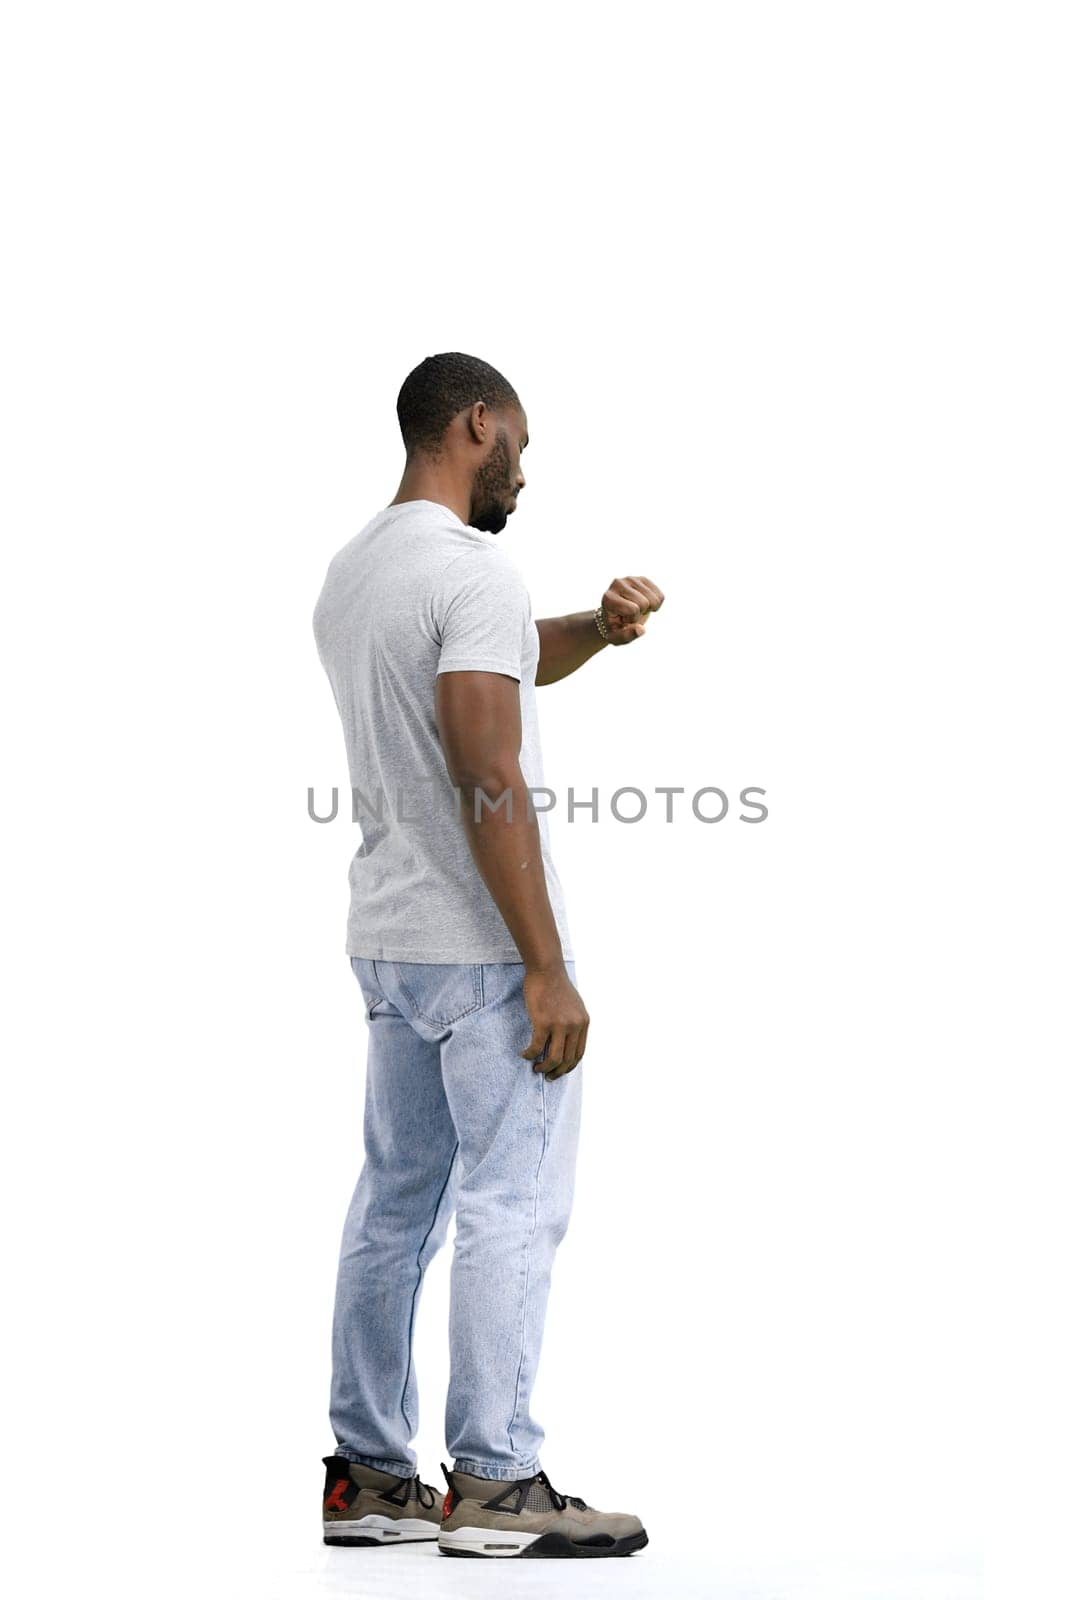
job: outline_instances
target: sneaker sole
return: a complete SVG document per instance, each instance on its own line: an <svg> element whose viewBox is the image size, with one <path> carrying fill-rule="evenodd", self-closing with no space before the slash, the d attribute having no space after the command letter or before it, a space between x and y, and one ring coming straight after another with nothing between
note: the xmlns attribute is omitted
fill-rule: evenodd
<svg viewBox="0 0 1067 1600"><path fill-rule="evenodd" d="M421 1519L411 1518L391 1519L375 1514L353 1520L337 1520L323 1523L323 1541L326 1545L353 1548L379 1547L415 1542L436 1540L439 1532L438 1524Z"/></svg>
<svg viewBox="0 0 1067 1600"><path fill-rule="evenodd" d="M648 1545L648 1535L644 1530L616 1540L604 1535L594 1536L595 1542L577 1543L558 1531L539 1534L477 1528L466 1528L440 1534L438 1541L440 1553L447 1556L482 1558L586 1558L626 1557Z"/></svg>

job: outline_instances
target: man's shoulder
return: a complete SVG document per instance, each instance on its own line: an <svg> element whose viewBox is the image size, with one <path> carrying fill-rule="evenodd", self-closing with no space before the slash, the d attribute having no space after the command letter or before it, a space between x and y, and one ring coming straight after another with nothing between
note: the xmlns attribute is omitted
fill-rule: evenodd
<svg viewBox="0 0 1067 1600"><path fill-rule="evenodd" d="M366 555L370 559L401 561L438 569L463 556L490 557L495 554L494 542L490 536L466 524L448 507L440 503L420 500L389 505L375 515L344 549Z"/></svg>
<svg viewBox="0 0 1067 1600"><path fill-rule="evenodd" d="M323 588L323 599L327 606L332 598L383 584L428 597L472 584L525 588L525 581L517 562L495 537L467 525L448 508L435 502L420 501L389 505L377 514L331 558Z"/></svg>
<svg viewBox="0 0 1067 1600"><path fill-rule="evenodd" d="M478 543L462 548L454 548L442 566L441 579L446 591L467 590L502 593L513 591L525 594L526 585L522 570L509 552L497 544L488 542L483 536Z"/></svg>

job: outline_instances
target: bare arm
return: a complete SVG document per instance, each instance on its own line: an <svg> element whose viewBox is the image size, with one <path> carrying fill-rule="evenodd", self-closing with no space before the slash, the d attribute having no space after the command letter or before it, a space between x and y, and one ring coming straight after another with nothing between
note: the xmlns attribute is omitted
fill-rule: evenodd
<svg viewBox="0 0 1067 1600"><path fill-rule="evenodd" d="M602 598L604 622L609 637L604 638L597 627L593 610L554 618L536 620L540 641L540 657L535 681L538 686L554 683L574 672L607 644L628 644L643 635L648 617L662 606L664 596L658 586L645 577L614 578Z"/></svg>
<svg viewBox="0 0 1067 1600"><path fill-rule="evenodd" d="M589 1017L567 974L560 940L546 886L537 817L528 803L528 792L519 763L522 733L518 680L503 674L479 671L445 671L436 677L435 716L449 775L460 794L462 821L475 863L517 945L526 969L524 991L533 1029L531 1044L522 1054L531 1061L548 1045L543 1070L551 1079L576 1066L584 1053Z"/></svg>
<svg viewBox="0 0 1067 1600"><path fill-rule="evenodd" d="M436 680L436 720L450 778L460 793L463 823L474 859L529 969L546 969L562 964L562 950L545 882L536 815L528 815L526 785L519 764L521 721L518 681L510 677L492 672L461 671L441 673ZM508 805L496 803L509 794L511 817L508 821ZM477 790L485 797L476 805Z"/></svg>
<svg viewBox="0 0 1067 1600"><path fill-rule="evenodd" d="M608 641L602 638L595 624L592 610L554 618L536 620L536 624L540 638L540 658L535 682L539 687L555 682L573 672L606 646Z"/></svg>

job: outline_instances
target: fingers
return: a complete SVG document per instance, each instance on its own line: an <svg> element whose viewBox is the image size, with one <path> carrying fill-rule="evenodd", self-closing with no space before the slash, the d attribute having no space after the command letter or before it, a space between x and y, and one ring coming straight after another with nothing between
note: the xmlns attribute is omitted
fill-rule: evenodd
<svg viewBox="0 0 1067 1600"><path fill-rule="evenodd" d="M660 608L664 600L663 592L647 577L630 576L625 578L614 578L603 598L603 604L613 628L619 633L637 623L642 616L646 617ZM619 637L616 642L627 643L640 636L640 633L629 633L624 637Z"/></svg>
<svg viewBox="0 0 1067 1600"><path fill-rule="evenodd" d="M549 1031L547 1027L534 1025L530 1044L521 1054L524 1059L535 1061L542 1052L549 1037Z"/></svg>
<svg viewBox="0 0 1067 1600"><path fill-rule="evenodd" d="M558 1067L545 1073L547 1079L554 1080L573 1070L579 1065L584 1055L589 1024L588 1020L579 1030L568 1034L567 1049L562 1062Z"/></svg>
<svg viewBox="0 0 1067 1600"><path fill-rule="evenodd" d="M569 1033L564 1036L562 1045L560 1059L556 1061L546 1061L544 1071L547 1080L552 1081L570 1072L577 1063L576 1055L577 1041L577 1033Z"/></svg>
<svg viewBox="0 0 1067 1600"><path fill-rule="evenodd" d="M647 612L654 609L658 603L658 598L652 587L646 580L636 577L631 577L625 580L627 587L626 591L627 595L636 599L639 603L641 612Z"/></svg>
<svg viewBox="0 0 1067 1600"><path fill-rule="evenodd" d="M612 584L603 596L604 609L620 621L627 621L638 615L644 609L643 596L638 597L638 591L631 592L625 584L625 580L613 580Z"/></svg>
<svg viewBox="0 0 1067 1600"><path fill-rule="evenodd" d="M535 1070L551 1080L573 1070L584 1054L589 1015L569 975L562 972L554 973L527 972L523 982L531 1030L530 1044L521 1054Z"/></svg>
<svg viewBox="0 0 1067 1600"><path fill-rule="evenodd" d="M547 1080L553 1081L575 1069L584 1055L588 1028L587 1023L579 1029L564 1030L560 1029L553 1030L550 1043L544 1061L535 1063L534 1071L543 1072Z"/></svg>
<svg viewBox="0 0 1067 1600"><path fill-rule="evenodd" d="M657 610L662 605L664 598L663 592L648 577L638 576L631 576L624 578L616 578L612 580L609 592L617 593L621 599L636 603L640 611Z"/></svg>
<svg viewBox="0 0 1067 1600"><path fill-rule="evenodd" d="M565 1059L569 1034L565 1028L558 1026L552 1029L544 1061L535 1063L534 1070L542 1072L549 1076L553 1076Z"/></svg>

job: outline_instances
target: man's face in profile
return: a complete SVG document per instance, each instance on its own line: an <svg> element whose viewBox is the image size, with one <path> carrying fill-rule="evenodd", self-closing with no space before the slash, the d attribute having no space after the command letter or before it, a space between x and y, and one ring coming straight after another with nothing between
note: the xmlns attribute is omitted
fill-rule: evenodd
<svg viewBox="0 0 1067 1600"><path fill-rule="evenodd" d="M528 431L525 413L520 409L510 408L496 413L497 427L495 438L476 474L472 488L471 526L488 533L497 534L505 527L507 519L516 508L518 495L525 483L520 464L520 456L528 441Z"/></svg>

